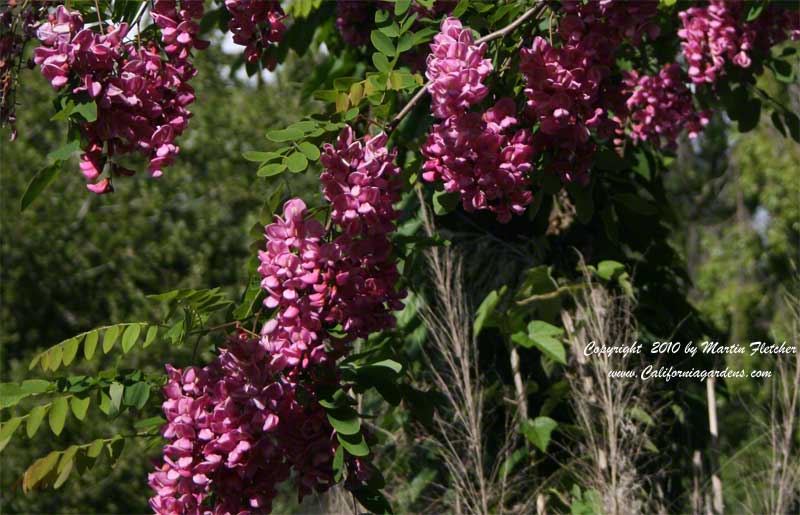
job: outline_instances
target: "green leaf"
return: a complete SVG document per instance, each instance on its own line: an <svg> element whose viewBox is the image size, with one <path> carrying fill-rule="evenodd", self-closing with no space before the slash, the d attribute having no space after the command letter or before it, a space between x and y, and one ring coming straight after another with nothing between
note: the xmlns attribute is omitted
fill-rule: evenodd
<svg viewBox="0 0 800 515"><path fill-rule="evenodd" d="M641 408L637 406L630 410L630 414L632 418L649 426L655 425L655 422L651 416L645 411Z"/></svg>
<svg viewBox="0 0 800 515"><path fill-rule="evenodd" d="M130 406L140 410L145 406L150 394L150 385L144 382L138 382L125 388L124 395L124 403L126 406Z"/></svg>
<svg viewBox="0 0 800 515"><path fill-rule="evenodd" d="M409 8L411 4L411 0L396 0L395 3L394 14L397 16L402 16Z"/></svg>
<svg viewBox="0 0 800 515"><path fill-rule="evenodd" d="M134 422L134 428L138 430L145 430L154 427L162 426L166 421L162 416L156 416Z"/></svg>
<svg viewBox="0 0 800 515"><path fill-rule="evenodd" d="M77 397L72 397L70 400L70 404L72 411L74 415L79 421L83 421L85 417L89 407L90 403L90 398L88 397L81 399Z"/></svg>
<svg viewBox="0 0 800 515"><path fill-rule="evenodd" d="M310 160L315 160L319 159L320 155L320 151L318 147L312 143L305 141L298 145L299 150Z"/></svg>
<svg viewBox="0 0 800 515"><path fill-rule="evenodd" d="M414 38L413 34L409 33L404 33L400 38L397 45L397 53L399 54L409 50L413 47L414 43Z"/></svg>
<svg viewBox="0 0 800 515"><path fill-rule="evenodd" d="M348 435L353 435L359 432L360 428L360 421L357 413L352 407L345 407L327 411L327 417L332 426L339 434Z"/></svg>
<svg viewBox="0 0 800 515"><path fill-rule="evenodd" d="M80 338L74 337L65 342L63 345L63 353L62 360L64 365L67 366L72 362L77 354L78 348L80 344Z"/></svg>
<svg viewBox="0 0 800 515"><path fill-rule="evenodd" d="M57 470L58 475L53 485L54 490L60 488L68 478L74 466L74 457L79 447L72 445L61 456Z"/></svg>
<svg viewBox="0 0 800 515"><path fill-rule="evenodd" d="M28 396L46 392L51 389L52 383L45 380L34 379L24 381L20 384L14 383L6 383L0 384L0 409L5 409L15 405Z"/></svg>
<svg viewBox="0 0 800 515"><path fill-rule="evenodd" d="M377 29L382 33L391 38L399 37L400 31L400 27L396 22L392 22L390 25Z"/></svg>
<svg viewBox="0 0 800 515"><path fill-rule="evenodd" d="M337 449L334 456L332 467L334 474L334 480L337 484L340 480L341 481L344 469L343 465L344 463L344 448L340 445Z"/></svg>
<svg viewBox="0 0 800 515"><path fill-rule="evenodd" d="M104 353L108 353L112 349L115 344L120 332L120 326L110 326L105 332L103 336L102 348Z"/></svg>
<svg viewBox="0 0 800 515"><path fill-rule="evenodd" d="M158 326L150 326L148 329L143 345L143 348L146 348L154 342L156 337L158 333Z"/></svg>
<svg viewBox="0 0 800 515"><path fill-rule="evenodd" d="M752 98L742 106L742 109L737 119L739 132L747 132L755 128L758 124L760 117L762 103L758 99Z"/></svg>
<svg viewBox="0 0 800 515"><path fill-rule="evenodd" d="M120 407L123 394L125 389L124 385L118 382L113 382L109 388L110 407L111 407L110 413L112 416L119 412Z"/></svg>
<svg viewBox="0 0 800 515"><path fill-rule="evenodd" d="M269 177L277 175L281 173L286 170L286 165L284 161L280 163L272 163L261 166L258 170L256 174L260 177Z"/></svg>
<svg viewBox="0 0 800 515"><path fill-rule="evenodd" d="M48 410L48 406L38 406L32 409L30 413L28 414L26 422L26 433L29 438L33 438L40 426Z"/></svg>
<svg viewBox="0 0 800 515"><path fill-rule="evenodd" d="M782 82L790 84L794 81L794 70L790 63L783 60L776 59L772 61L771 66L776 78L777 79Z"/></svg>
<svg viewBox="0 0 800 515"><path fill-rule="evenodd" d="M778 111L773 111L771 115L771 119L776 129L780 132L782 136L786 137L786 128L782 120Z"/></svg>
<svg viewBox="0 0 800 515"><path fill-rule="evenodd" d="M308 165L308 161L306 157L303 153L299 152L295 152L290 154L286 160L287 165L289 170L293 173L301 172L306 169Z"/></svg>
<svg viewBox="0 0 800 515"><path fill-rule="evenodd" d="M762 1L751 5L747 13L746 21L750 22L758 18L761 14L766 3Z"/></svg>
<svg viewBox="0 0 800 515"><path fill-rule="evenodd" d="M625 272L625 267L623 264L616 261L609 260L605 260L598 263L597 270L598 275L603 279L609 281L615 278L620 274Z"/></svg>
<svg viewBox="0 0 800 515"><path fill-rule="evenodd" d="M797 115L792 112L788 111L784 113L784 119L787 128L791 136L796 142L800 143L800 119Z"/></svg>
<svg viewBox="0 0 800 515"><path fill-rule="evenodd" d="M24 211L55 179L60 171L61 167L61 163L54 163L42 169L35 174L27 186L20 201L20 211Z"/></svg>
<svg viewBox="0 0 800 515"><path fill-rule="evenodd" d="M47 154L47 159L58 161L62 161L68 159L72 154L80 149L80 140L73 140L63 145L57 149Z"/></svg>
<svg viewBox="0 0 800 515"><path fill-rule="evenodd" d="M388 73L391 71L392 67L390 63L385 54L378 52L372 54L372 61L374 65L377 70L384 73Z"/></svg>
<svg viewBox="0 0 800 515"><path fill-rule="evenodd" d="M469 8L470 0L460 0L450 15L456 18L460 18L467 10Z"/></svg>
<svg viewBox="0 0 800 515"><path fill-rule="evenodd" d="M54 434L58 435L62 432L65 422L67 413L69 410L69 405L66 397L58 397L53 403L49 413L48 422L51 429Z"/></svg>
<svg viewBox="0 0 800 515"><path fill-rule="evenodd" d="M53 371L57 370L60 367L63 354L63 349L59 344L46 351L42 359L42 366L43 370L48 371L48 370Z"/></svg>
<svg viewBox="0 0 800 515"><path fill-rule="evenodd" d="M390 38L378 30L373 30L370 35L370 39L375 48L380 52L388 56L395 56L395 48Z"/></svg>
<svg viewBox="0 0 800 515"><path fill-rule="evenodd" d="M86 452L87 456L91 458L97 458L100 454L104 446L105 442L101 439L97 439L92 442L88 446Z"/></svg>
<svg viewBox="0 0 800 515"><path fill-rule="evenodd" d="M505 290L505 287L499 291L495 290L492 291L486 296L477 309L475 318L473 324L473 334L476 338L480 333L486 323L491 320L491 317L495 310Z"/></svg>
<svg viewBox="0 0 800 515"><path fill-rule="evenodd" d="M16 430L19 426L22 420L22 417L14 417L5 422L0 429L0 453L5 448L12 438Z"/></svg>
<svg viewBox="0 0 800 515"><path fill-rule="evenodd" d="M97 107L96 102L93 101L85 103L77 104L74 108L72 112L79 114L83 117L85 121L89 122L93 122L97 120Z"/></svg>
<svg viewBox="0 0 800 515"><path fill-rule="evenodd" d="M527 439L543 452L546 452L553 431L558 425L556 421L548 417L541 416L533 420L528 420L523 423L522 431Z"/></svg>
<svg viewBox="0 0 800 515"><path fill-rule="evenodd" d="M84 341L84 357L88 360L92 358L94 354L98 341L98 331L92 331L87 334Z"/></svg>
<svg viewBox="0 0 800 515"><path fill-rule="evenodd" d="M112 467L116 466L116 464L121 456L125 446L126 442L125 438L119 437L107 443L106 446L110 459L112 463Z"/></svg>
<svg viewBox="0 0 800 515"><path fill-rule="evenodd" d="M551 359L562 364L566 364L566 356L564 347L560 340L563 333L562 329L543 321L536 320L529 323L527 329L527 335L523 332L519 332L512 335L512 341L527 348L535 347Z"/></svg>
<svg viewBox="0 0 800 515"><path fill-rule="evenodd" d="M123 335L122 340L122 348L124 353L128 353L133 346L134 346L140 334L142 326L139 324L135 324L128 326Z"/></svg>
<svg viewBox="0 0 800 515"><path fill-rule="evenodd" d="M440 215L444 215L455 210L460 200L460 196L457 192L449 193L442 191L438 191L434 193L432 200L435 214Z"/></svg>
<svg viewBox="0 0 800 515"><path fill-rule="evenodd" d="M25 472L23 476L23 490L26 494L33 489L40 481L46 477L57 464L60 454L59 452L53 451L43 458L41 458L32 464Z"/></svg>
<svg viewBox="0 0 800 515"><path fill-rule="evenodd" d="M348 453L357 457L361 457L369 455L369 447L364 439L363 435L360 432L356 434L349 436L339 433L337 435L338 440Z"/></svg>
<svg viewBox="0 0 800 515"><path fill-rule="evenodd" d="M250 151L243 153L243 159L253 162L267 162L281 157L282 154L275 152Z"/></svg>
<svg viewBox="0 0 800 515"><path fill-rule="evenodd" d="M296 128L285 128L287 129L273 130L267 132L267 138L274 142L284 142L295 141L301 139L304 135L303 131Z"/></svg>

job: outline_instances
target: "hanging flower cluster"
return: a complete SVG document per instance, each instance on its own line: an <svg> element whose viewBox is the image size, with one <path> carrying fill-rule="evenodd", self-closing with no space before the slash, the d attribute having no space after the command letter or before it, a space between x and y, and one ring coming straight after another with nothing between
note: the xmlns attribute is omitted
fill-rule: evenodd
<svg viewBox="0 0 800 515"><path fill-rule="evenodd" d="M324 229L320 223L307 217L306 204L300 199L289 200L284 207L284 216L266 228L267 248L260 253L262 285L269 293L264 305L278 309L276 317L264 326L264 342L276 362L291 367L323 363L341 354L348 341L394 325L392 310L402 309L402 293L395 290L399 275L391 258L392 246L388 238L398 214L391 205L399 199L397 177L401 170L393 164L394 154L386 149L386 134L357 140L351 128L347 126L339 135L336 146L325 144L320 160L325 169L321 177L324 197L331 203L331 220L339 230L337 235ZM340 325L345 336L337 339L327 338L334 348L329 353L324 349L323 325L329 328Z"/></svg>
<svg viewBox="0 0 800 515"><path fill-rule="evenodd" d="M324 197L330 201L333 227L328 230L310 217L305 203L299 199L288 200L274 223L266 227L267 249L260 252L262 284L268 294L264 305L278 310L274 318L264 325L261 339L250 339L244 331L232 339L210 366L182 371L168 367L169 382L164 391L167 398L163 406L168 422L162 433L170 442L164 447L164 463L148 477L156 495L149 503L158 514L211 513L218 514L268 512L278 483L294 476L300 498L313 491L323 491L333 484L332 460L339 442L315 395L317 388L330 385L335 360L347 352L347 342L394 325L393 310L401 309L403 293L395 290L399 278L389 238L398 214L391 205L399 199L395 154L386 150L386 134L358 141L349 126L340 133L336 145L325 145L321 161L325 169L322 177ZM368 481L372 469L365 460L348 459L352 482ZM329 334L335 328L341 336Z"/></svg>
<svg viewBox="0 0 800 515"><path fill-rule="evenodd" d="M634 141L651 141L657 146L674 149L679 136L685 129L691 139L697 137L709 120L710 113L698 112L694 107L692 94L682 79L680 65L673 63L667 65L655 76L639 75L635 70L627 72L624 79L625 93L628 97L626 104L630 114L630 133Z"/></svg>
<svg viewBox="0 0 800 515"><path fill-rule="evenodd" d="M720 0L711 0L708 6L691 8L679 13L683 26L678 32L678 36L683 40L681 44L684 56L689 66L688 73L693 82L699 84L706 83L713 84L724 72L724 65L729 62L741 68L751 67L753 51L762 52L790 36L793 40L800 38L800 12L795 10L767 7L756 20L748 22L746 18L748 4L741 2L727 2Z"/></svg>
<svg viewBox="0 0 800 515"><path fill-rule="evenodd" d="M588 182L588 173L596 146L591 137L593 131L598 139L609 139L620 129L619 121L625 115L625 106L620 90L608 80L617 49L626 39L637 43L645 35L654 39L659 31L650 21L657 11L658 3L654 1L632 2L608 0L601 2L584 2L572 1L564 3L564 16L559 20L558 31L561 47L555 47L541 37L535 37L531 49L522 48L520 68L528 84L525 90L529 114L540 126L534 137L534 145L537 151L551 150L553 157L547 169L560 175L565 181Z"/></svg>
<svg viewBox="0 0 800 515"><path fill-rule="evenodd" d="M433 126L421 151L426 160L423 166L423 179L430 182L442 180L446 191L460 194L465 211L490 210L503 223L508 222L513 214L521 214L532 200L529 178L533 153L530 131L513 129L517 124L514 102L508 98L500 100L483 115L467 111L470 107L483 101L489 93L483 82L493 68L490 60L484 58L486 44L476 45L470 30L463 27L457 18L446 18L441 25L441 32L434 38L427 64L432 113L444 121Z"/></svg>
<svg viewBox="0 0 800 515"><path fill-rule="evenodd" d="M99 180L106 164L115 156L137 152L148 157L150 176L160 177L179 151L174 141L187 127L191 114L186 107L195 100L194 90L187 82L197 73L190 61L190 50L205 48L209 43L197 39L198 27L195 20L202 16L203 6L201 0L184 0L178 4L173 1L155 1L151 10L154 21L161 29L161 42L168 59L162 58L154 41L138 46L125 40L128 30L127 23L107 27L104 33L85 28L81 15L59 6L49 20L38 28L37 36L43 44L34 51L34 60L44 76L56 90L68 87L68 94L87 97L97 104L97 119L80 125L87 142L83 147L80 168L88 181L96 181L86 187L99 195L113 190L110 177ZM133 172L111 162L112 175L129 175Z"/></svg>
<svg viewBox="0 0 800 515"><path fill-rule="evenodd" d="M261 59L264 66L270 70L274 69L277 63L272 51L282 39L286 29L283 21L286 16L278 0L225 0L225 7L230 13L232 17L229 23L229 29L232 33L234 43L245 47L244 55L248 62L253 63Z"/></svg>
<svg viewBox="0 0 800 515"><path fill-rule="evenodd" d="M430 182L442 179L445 191L460 193L463 208L469 212L486 208L494 213L500 222L508 222L513 214L521 214L532 200L528 177L532 169L533 150L530 133L527 129L512 130L519 122L514 116L515 106L511 99L506 98L499 101L483 115L471 113L450 117L442 123L435 125L422 149L422 153L427 159L423 167L423 178Z"/></svg>
<svg viewBox="0 0 800 515"><path fill-rule="evenodd" d="M482 83L493 69L491 61L483 57L487 48L486 44L475 45L471 30L462 27L460 20L456 18L446 18L441 25L441 31L430 46L431 52L427 59L426 77L430 80L428 88L431 96L432 110L434 116L444 119L461 114L471 106L481 102L488 94L488 88Z"/></svg>
<svg viewBox="0 0 800 515"><path fill-rule="evenodd" d="M332 465L335 437L313 390L298 384L296 376L278 375L260 341L242 332L230 338L216 360L206 367L180 370L167 365L168 382L164 390L166 399L162 406L168 422L161 431L168 443L164 448L164 463L149 475L149 484L157 494L149 502L155 513L164 515L212 513L217 514L268 513L278 484L293 476L300 498L314 491L325 491L333 482Z"/></svg>

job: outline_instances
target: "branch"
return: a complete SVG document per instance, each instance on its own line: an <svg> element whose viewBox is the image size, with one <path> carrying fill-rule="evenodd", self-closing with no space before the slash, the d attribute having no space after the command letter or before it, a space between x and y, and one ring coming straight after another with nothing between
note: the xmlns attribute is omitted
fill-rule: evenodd
<svg viewBox="0 0 800 515"><path fill-rule="evenodd" d="M510 24L498 30L480 38L474 43L478 44L488 42L503 37L518 27L527 20L533 17L538 18L546 6L543 0L538 0L535 6L531 8ZM428 92L428 87L431 81L427 81L405 105L397 114L386 127L386 132L389 133L396 128L399 123Z"/></svg>
<svg viewBox="0 0 800 515"><path fill-rule="evenodd" d="M514 21L505 27L480 38L474 42L477 44L485 43L504 36L511 32L528 19L532 17L538 17L545 8L545 2L541 1L537 1L536 5L527 11Z"/></svg>

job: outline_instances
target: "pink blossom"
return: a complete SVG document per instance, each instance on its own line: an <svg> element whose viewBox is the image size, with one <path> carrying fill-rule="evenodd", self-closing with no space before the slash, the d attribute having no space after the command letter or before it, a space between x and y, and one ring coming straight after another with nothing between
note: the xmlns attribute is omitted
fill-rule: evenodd
<svg viewBox="0 0 800 515"><path fill-rule="evenodd" d="M443 118L462 113L471 106L480 102L488 95L488 89L482 82L493 69L490 60L483 58L487 48L485 43L476 46L470 29L464 29L457 18L446 18L441 25L441 31L431 44L431 52L427 59L426 77L431 81L428 87L431 95L433 115Z"/></svg>
<svg viewBox="0 0 800 515"><path fill-rule="evenodd" d="M532 200L529 177L532 167L533 150L530 132L524 129L513 131L518 122L514 116L515 108L513 101L507 98L499 101L482 116L474 112L452 117L434 126L422 151L427 160L423 167L423 178L428 181L443 180L445 191L459 193L465 210L469 212L486 209L496 214L500 222L508 222L513 214L521 214Z"/></svg>
<svg viewBox="0 0 800 515"><path fill-rule="evenodd" d="M683 130L687 131L690 138L695 138L708 122L708 114L699 112L694 107L691 93L682 80L680 66L674 63L665 66L656 76L641 76L635 71L627 72L624 80L626 87L625 93L629 95L626 103L630 112L631 126L631 134L634 141L651 141L657 146L675 148L678 137Z"/></svg>
<svg viewBox="0 0 800 515"><path fill-rule="evenodd" d="M230 339L215 361L206 367L180 370L167 365L168 382L164 389L163 411L168 421L161 431L168 442L164 448L163 463L147 478L156 495L150 499L150 507L158 514L210 513L217 514L233 513L244 514L269 512L278 485L294 474L300 498L314 491L325 491L333 482L332 461L336 446L334 433L315 397L314 391L299 385L291 374L275 377L260 341L241 333ZM296 396L299 388L304 390L302 404Z"/></svg>
<svg viewBox="0 0 800 515"><path fill-rule="evenodd" d="M387 234L394 229L393 221L399 216L392 205L399 200L399 185L395 179L400 173L400 169L393 162L396 152L389 152L386 148L387 135L383 133L371 138L367 136L363 142L355 138L353 130L348 126L341 131L335 146L325 143L320 161L325 168L320 178L323 185L323 194L331 206L332 221L342 227L347 234L354 236L361 234Z"/></svg>
<svg viewBox="0 0 800 515"><path fill-rule="evenodd" d="M98 119L80 125L86 143L79 168L88 181L98 181L107 162L120 175L128 174L113 162L113 156L138 153L148 157L150 176L160 177L165 167L170 165L180 150L175 141L187 127L191 114L186 108L194 99L194 92L188 82L197 73L190 63L190 50L207 47L207 43L196 38L199 28L196 22L203 14L202 0L184 0L180 2L161 0L154 2L151 13L160 30L167 61L161 57L160 50L153 41L140 47L124 41L129 27L125 24L107 26L104 34L85 28L80 14L59 6L50 20L39 27L38 33L43 45L34 50L34 62L40 65L43 76L58 90L69 85L71 94L86 94L96 102ZM99 194L113 191L110 177L88 186L89 190Z"/></svg>
<svg viewBox="0 0 800 515"><path fill-rule="evenodd" d="M688 73L693 82L713 84L725 72L724 67L729 62L741 68L751 67L753 51L763 53L772 46L785 40L790 36L794 39L800 24L800 13L772 5L766 8L759 17L750 22L746 21L747 4L740 2L728 2L721 0L711 0L706 7L693 7L679 13L683 27L678 31L684 56L689 66Z"/></svg>
<svg viewBox="0 0 800 515"><path fill-rule="evenodd" d="M244 55L247 61L253 63L261 59L265 67L271 70L275 67L277 63L272 53L273 48L282 40L286 28L283 22L285 15L278 0L225 0L225 7L230 13L232 17L229 23L229 29L232 33L234 43L245 47Z"/></svg>

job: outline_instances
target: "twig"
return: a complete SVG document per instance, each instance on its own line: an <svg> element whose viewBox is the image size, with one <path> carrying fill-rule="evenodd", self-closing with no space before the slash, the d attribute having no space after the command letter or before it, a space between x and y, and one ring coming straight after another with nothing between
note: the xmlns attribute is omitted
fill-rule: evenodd
<svg viewBox="0 0 800 515"><path fill-rule="evenodd" d="M540 0L535 6L531 8L510 24L498 30L476 40L476 44L485 43L504 36L518 27L527 20L533 17L538 17L545 8L545 3ZM386 127L386 132L388 133L395 129L399 123L427 93L431 81L427 81L416 93L397 114Z"/></svg>
<svg viewBox="0 0 800 515"><path fill-rule="evenodd" d="M528 19L534 16L538 16L545 7L545 3L542 1L538 1L536 5L527 11L514 21L505 27L480 38L476 40L476 44L487 42L504 36L518 27Z"/></svg>

